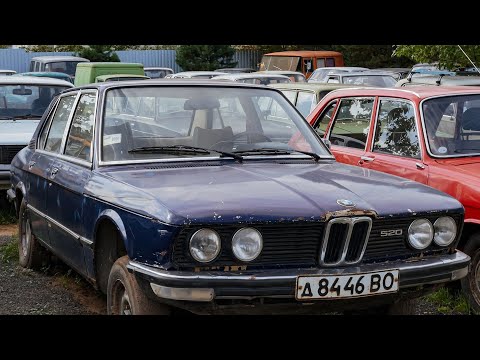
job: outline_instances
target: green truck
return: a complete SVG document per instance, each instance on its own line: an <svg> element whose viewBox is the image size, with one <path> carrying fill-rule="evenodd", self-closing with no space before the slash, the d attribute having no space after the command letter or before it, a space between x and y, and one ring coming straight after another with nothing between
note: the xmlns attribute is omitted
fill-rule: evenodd
<svg viewBox="0 0 480 360"><path fill-rule="evenodd" d="M79 86L103 81L137 79L149 79L145 76L143 64L139 63L106 62L87 62L83 63L79 63L76 69L74 85Z"/></svg>

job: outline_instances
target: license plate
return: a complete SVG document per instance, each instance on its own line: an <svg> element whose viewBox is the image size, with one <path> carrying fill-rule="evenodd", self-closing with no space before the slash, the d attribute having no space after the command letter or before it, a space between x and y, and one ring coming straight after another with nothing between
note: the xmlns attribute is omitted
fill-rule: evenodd
<svg viewBox="0 0 480 360"><path fill-rule="evenodd" d="M371 272L355 274L324 276L301 276L297 277L296 296L296 300L328 299L339 298L347 298L368 296L396 292L398 291L399 277L399 270L389 270L379 272Z"/></svg>

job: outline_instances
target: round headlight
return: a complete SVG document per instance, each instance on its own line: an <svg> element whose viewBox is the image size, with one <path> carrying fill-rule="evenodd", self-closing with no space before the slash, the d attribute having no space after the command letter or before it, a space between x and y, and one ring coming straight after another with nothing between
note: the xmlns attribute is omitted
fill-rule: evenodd
<svg viewBox="0 0 480 360"><path fill-rule="evenodd" d="M245 262L254 260L261 253L263 246L263 240L261 235L259 231L253 228L242 228L235 233L232 240L232 249L235 256L240 260Z"/></svg>
<svg viewBox="0 0 480 360"><path fill-rule="evenodd" d="M451 244L454 240L456 236L457 230L456 222L450 217L441 217L436 220L434 224L434 241L437 245L442 246L447 246Z"/></svg>
<svg viewBox="0 0 480 360"><path fill-rule="evenodd" d="M197 231L191 236L189 244L190 252L193 258L198 261L204 263L212 261L216 258L220 251L221 245L221 241L220 237L217 232L213 230L204 228Z"/></svg>
<svg viewBox="0 0 480 360"><path fill-rule="evenodd" d="M434 232L433 227L430 221L426 219L416 219L410 224L408 231L408 240L410 244L413 248L421 250L424 249L430 245L433 239Z"/></svg>

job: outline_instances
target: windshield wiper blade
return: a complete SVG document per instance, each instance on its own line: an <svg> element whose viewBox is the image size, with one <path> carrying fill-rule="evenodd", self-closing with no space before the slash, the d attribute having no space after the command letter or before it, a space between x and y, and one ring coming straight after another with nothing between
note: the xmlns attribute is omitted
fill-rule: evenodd
<svg viewBox="0 0 480 360"><path fill-rule="evenodd" d="M317 161L321 159L321 158L318 154L310 152L298 150L281 149L263 148L257 148L259 149L254 149L239 151L234 152L237 154L239 153L245 155L252 154L273 155L289 155L295 152L304 153L302 154L308 155L315 159L315 161Z"/></svg>
<svg viewBox="0 0 480 360"><path fill-rule="evenodd" d="M221 154L221 157L231 157L240 162L243 160L243 157L239 155L233 153L221 151L220 150L197 147L185 145L172 145L170 146L150 146L134 148L128 151L129 153L150 152L184 152L188 153L209 154L212 152L215 152Z"/></svg>

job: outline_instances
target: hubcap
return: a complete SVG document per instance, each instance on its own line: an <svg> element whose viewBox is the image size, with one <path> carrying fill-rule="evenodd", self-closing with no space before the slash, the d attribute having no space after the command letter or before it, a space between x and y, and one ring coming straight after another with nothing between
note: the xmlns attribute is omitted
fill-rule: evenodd
<svg viewBox="0 0 480 360"><path fill-rule="evenodd" d="M22 247L22 253L24 257L27 257L28 253L29 245L31 241L31 231L30 224L25 214L23 217L24 227L23 225L24 232L23 232L21 241Z"/></svg>
<svg viewBox="0 0 480 360"><path fill-rule="evenodd" d="M120 314L123 315L132 315L130 303L129 298L126 292L125 290L121 299L120 310Z"/></svg>

